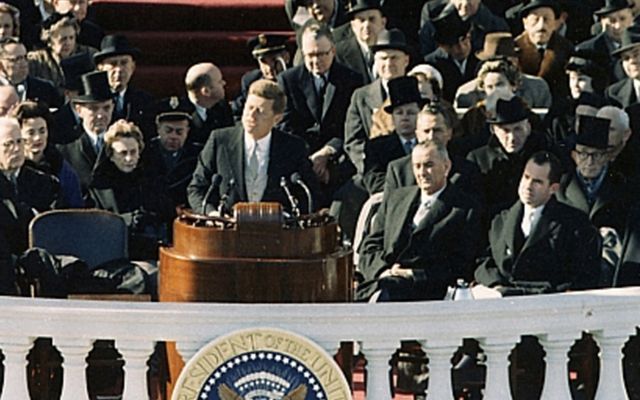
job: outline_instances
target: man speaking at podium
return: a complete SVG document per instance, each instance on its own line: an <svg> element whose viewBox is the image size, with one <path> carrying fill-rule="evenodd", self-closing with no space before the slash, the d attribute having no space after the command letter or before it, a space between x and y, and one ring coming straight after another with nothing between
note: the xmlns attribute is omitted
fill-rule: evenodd
<svg viewBox="0 0 640 400"><path fill-rule="evenodd" d="M261 79L254 82L250 87L241 118L241 124L231 127L213 131L200 154L197 166L187 190L189 203L193 211L205 214L212 214L229 209L237 202L280 202L285 209L294 209L293 202L299 202L299 210L307 211L307 198L299 184L293 184L290 179L294 173L298 173L302 180L310 189L312 195L317 192L317 182L310 163L304 141L292 135L280 131L273 127L282 120L287 97L277 84L268 80ZM287 195L287 189L293 194L292 198Z"/></svg>

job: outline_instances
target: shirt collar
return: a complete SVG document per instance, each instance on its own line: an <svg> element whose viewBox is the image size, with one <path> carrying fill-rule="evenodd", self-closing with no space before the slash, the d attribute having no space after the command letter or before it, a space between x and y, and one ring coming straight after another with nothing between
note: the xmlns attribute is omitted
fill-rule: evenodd
<svg viewBox="0 0 640 400"><path fill-rule="evenodd" d="M246 154L250 154L253 150L254 147L257 143L258 147L258 152L263 153L268 153L270 149L271 140L272 136L272 132L270 132L265 136L257 141L250 135L246 132L244 132L244 142Z"/></svg>
<svg viewBox="0 0 640 400"><path fill-rule="evenodd" d="M533 214L532 222L533 221L537 221L541 215L546 205L546 203L541 205L537 207L531 207L530 205L524 204L524 215L529 215Z"/></svg>
<svg viewBox="0 0 640 400"><path fill-rule="evenodd" d="M432 205L437 199L439 197L446 187L446 182L445 184L441 189L430 195L423 191L421 191L421 204L424 204L428 202Z"/></svg>

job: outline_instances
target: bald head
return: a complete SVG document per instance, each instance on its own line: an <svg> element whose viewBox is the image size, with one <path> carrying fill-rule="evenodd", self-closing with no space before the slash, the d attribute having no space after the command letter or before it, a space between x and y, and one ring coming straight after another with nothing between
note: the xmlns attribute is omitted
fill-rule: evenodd
<svg viewBox="0 0 640 400"><path fill-rule="evenodd" d="M16 106L19 101L18 95L14 87L9 85L5 86L0 86L0 116L5 116Z"/></svg>
<svg viewBox="0 0 640 400"><path fill-rule="evenodd" d="M198 63L189 68L185 77L185 86L191 101L205 108L209 108L225 98L225 92L224 88L226 84L222 76L220 69L213 63Z"/></svg>

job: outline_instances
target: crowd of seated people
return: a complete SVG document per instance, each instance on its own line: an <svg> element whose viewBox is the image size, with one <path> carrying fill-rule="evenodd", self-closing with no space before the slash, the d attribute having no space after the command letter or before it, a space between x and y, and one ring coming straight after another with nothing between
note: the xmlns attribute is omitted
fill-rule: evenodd
<svg viewBox="0 0 640 400"><path fill-rule="evenodd" d="M460 277L497 289L503 294L556 292L581 288L637 284L637 196L639 188L640 17L635 3L627 0L588 0L578 10L553 0L499 2L475 0L435 0L411 2L368 0L294 0L283 5L297 35L298 50L292 55L285 36L265 32L248 41L248 50L257 65L242 78L242 92L230 100L215 54L205 55L211 60L192 65L184 75L184 92L160 99L130 83L142 54L122 33L108 34L87 18L87 2L55 0L38 5L0 3L0 76L2 220L0 254L5 272L12 268L12 258L26 250L26 224L38 213L57 208L100 208L122 215L130 230L132 257L156 260L158 242L170 242L171 221L183 207L202 213L230 212L236 202L278 201L290 213L292 206L279 181L297 172L311 189L315 211L326 209L339 223L345 244L352 242L361 205L373 194L385 192L378 216L365 230L359 253L359 299L415 300L437 298ZM568 264L566 275L548 270L551 264L569 262L533 245L548 233L553 251L578 240L586 253L570 257L581 262L580 273ZM307 196L293 191L301 205ZM568 219L577 226L561 229ZM528 258L520 252L546 255Z"/></svg>

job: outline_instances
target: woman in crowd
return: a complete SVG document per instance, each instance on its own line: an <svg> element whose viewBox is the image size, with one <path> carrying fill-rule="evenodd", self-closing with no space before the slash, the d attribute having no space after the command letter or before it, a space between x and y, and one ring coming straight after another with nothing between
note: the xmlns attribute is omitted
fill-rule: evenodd
<svg viewBox="0 0 640 400"><path fill-rule="evenodd" d="M60 180L61 198L60 208L80 208L84 207L78 176L71 166L54 147L48 143L49 131L51 124L51 116L47 107L42 104L31 101L26 101L19 104L14 111L14 115L18 120L20 124L26 159L25 163L43 172L56 176Z"/></svg>
<svg viewBox="0 0 640 400"><path fill-rule="evenodd" d="M20 33L19 24L19 10L15 7L9 4L0 1L0 38L7 37L18 37Z"/></svg>
<svg viewBox="0 0 640 400"><path fill-rule="evenodd" d="M107 158L94 169L92 182L89 187L90 202L92 206L120 214L125 220L129 228L129 255L131 259L140 260L157 259L158 243L167 239L168 229L175 215L175 210L165 188L159 181L153 182L146 178L139 162L141 153L144 148L143 136L139 128L134 124L120 119L108 129L104 137Z"/></svg>
<svg viewBox="0 0 640 400"><path fill-rule="evenodd" d="M46 44L46 48L28 52L29 66L30 75L49 80L58 88L62 91L62 86L64 82L64 75L60 64L61 60L73 55L84 53L94 54L97 50L91 47L85 46L77 43L77 38L80 30L78 22L70 13L66 14L53 13L48 19L43 22L41 37L42 41Z"/></svg>

